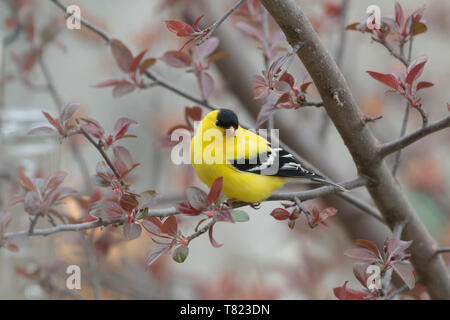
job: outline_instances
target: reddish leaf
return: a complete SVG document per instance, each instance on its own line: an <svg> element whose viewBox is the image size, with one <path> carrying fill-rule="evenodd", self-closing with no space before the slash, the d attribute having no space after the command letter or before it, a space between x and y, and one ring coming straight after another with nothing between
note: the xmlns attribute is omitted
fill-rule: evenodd
<svg viewBox="0 0 450 320"><path fill-rule="evenodd" d="M203 17L205 15L202 15L197 18L195 20L193 24L193 28L196 29L198 28L198 25L200 21Z"/></svg>
<svg viewBox="0 0 450 320"><path fill-rule="evenodd" d="M393 269L395 272L403 281L408 287L411 291L414 288L415 284L415 278L411 264L402 261L400 262L396 262L391 264Z"/></svg>
<svg viewBox="0 0 450 320"><path fill-rule="evenodd" d="M219 44L219 39L216 37L211 37L205 41L201 44L195 47L196 49L197 55L202 59L212 54L217 48Z"/></svg>
<svg viewBox="0 0 450 320"><path fill-rule="evenodd" d="M60 134L63 131L60 123L59 120L54 119L49 113L42 111L42 112L51 125L55 127L58 131Z"/></svg>
<svg viewBox="0 0 450 320"><path fill-rule="evenodd" d="M182 37L194 35L195 31L192 26L189 25L183 22L176 20L167 20L166 23L167 28L171 31L175 33L176 33L177 36Z"/></svg>
<svg viewBox="0 0 450 320"><path fill-rule="evenodd" d="M363 287L367 288L367 279L369 276L368 272L367 274L367 268L371 265L368 263L355 263L353 266L353 272L356 278L361 284Z"/></svg>
<svg viewBox="0 0 450 320"><path fill-rule="evenodd" d="M94 85L91 87L98 88L102 88L106 87L115 86L123 82L122 80L112 79L111 80L107 80L96 85Z"/></svg>
<svg viewBox="0 0 450 320"><path fill-rule="evenodd" d="M333 291L336 297L340 300L362 300L367 298L370 294L363 292L358 291L348 288L347 287L348 280L347 280L342 287L337 287L333 289Z"/></svg>
<svg viewBox="0 0 450 320"><path fill-rule="evenodd" d="M423 82L419 82L416 87L416 92L422 89L427 88L434 86L434 84L430 82L422 81Z"/></svg>
<svg viewBox="0 0 450 320"><path fill-rule="evenodd" d="M395 238L387 238L385 244L388 253L390 256L397 255L407 249L412 244L412 240L410 241L405 241Z"/></svg>
<svg viewBox="0 0 450 320"><path fill-rule="evenodd" d="M125 211L130 212L136 208L139 204L135 196L131 194L126 193L121 196L119 204L121 205L119 206L125 210Z"/></svg>
<svg viewBox="0 0 450 320"><path fill-rule="evenodd" d="M84 130L92 136L98 139L99 139L103 138L104 134L104 130L102 126L96 121L92 119L85 118L81 118L81 119L84 123L81 125Z"/></svg>
<svg viewBox="0 0 450 320"><path fill-rule="evenodd" d="M58 133L57 131L49 127L40 127L32 129L28 133L28 135L42 135L40 134L49 135L57 135Z"/></svg>
<svg viewBox="0 0 450 320"><path fill-rule="evenodd" d="M424 55L421 55L412 61L408 67L407 72L406 83L411 84L415 80L422 74L424 66L428 60L428 56Z"/></svg>
<svg viewBox="0 0 450 320"><path fill-rule="evenodd" d="M142 208L148 208L154 206L158 203L160 199L160 195L156 192L153 190L148 190L139 194L139 207Z"/></svg>
<svg viewBox="0 0 450 320"><path fill-rule="evenodd" d="M133 120L129 118L123 117L119 119L118 119L114 126L114 137L116 140L123 136L127 131L135 128L138 127L138 123L134 120Z"/></svg>
<svg viewBox="0 0 450 320"><path fill-rule="evenodd" d="M162 228L163 224L162 223L158 218L154 217L146 217L141 221L141 225L143 226L145 230L152 234L163 238L170 239L170 237L162 234Z"/></svg>
<svg viewBox="0 0 450 320"><path fill-rule="evenodd" d="M114 87L113 92L113 97L117 98L132 92L134 91L136 87L135 84L132 83L128 81L122 81Z"/></svg>
<svg viewBox="0 0 450 320"><path fill-rule="evenodd" d="M207 197L206 203L207 207L208 207L216 201L220 194L222 189L223 183L223 177L218 177L220 178L215 179L210 189L210 191Z"/></svg>
<svg viewBox="0 0 450 320"><path fill-rule="evenodd" d="M178 228L177 221L175 217L176 216L169 216L164 222L161 229L162 231L162 232L175 237L177 234Z"/></svg>
<svg viewBox="0 0 450 320"><path fill-rule="evenodd" d="M130 68L133 61L133 56L131 52L120 40L114 39L110 41L110 44L112 53L120 69L125 72L128 73L130 72Z"/></svg>
<svg viewBox="0 0 450 320"><path fill-rule="evenodd" d="M43 189L42 188L44 195L46 192L50 192L56 189L63 182L67 175L67 173L63 171L57 171L53 173L45 180L45 183Z"/></svg>
<svg viewBox="0 0 450 320"><path fill-rule="evenodd" d="M259 100L259 99L263 99L269 96L270 94L270 89L269 87L264 85L265 86L258 86L254 87L253 91L254 99Z"/></svg>
<svg viewBox="0 0 450 320"><path fill-rule="evenodd" d="M60 115L60 121L63 122L69 120L80 106L80 104L78 103L69 103L67 104L61 108Z"/></svg>
<svg viewBox="0 0 450 320"><path fill-rule="evenodd" d="M303 83L300 87L300 89L302 92L306 92L308 88L312 83L313 82L307 82Z"/></svg>
<svg viewBox="0 0 450 320"><path fill-rule="evenodd" d="M179 202L174 204L175 209L179 212L183 214L194 215L198 215L202 213L202 211L200 211L192 207L187 200L185 201Z"/></svg>
<svg viewBox="0 0 450 320"><path fill-rule="evenodd" d="M114 201L108 200L101 200L96 202L92 205L92 206L89 212L90 215L103 220L106 221L113 221L121 219L123 215L123 211L121 207L116 203Z"/></svg>
<svg viewBox="0 0 450 320"><path fill-rule="evenodd" d="M360 31L359 26L360 26L360 22L356 22L351 24L350 24L346 26L346 30L351 30Z"/></svg>
<svg viewBox="0 0 450 320"><path fill-rule="evenodd" d="M203 70L202 71L198 73L198 81L201 93L202 98L206 100L212 93L214 88L214 80L211 76L210 74Z"/></svg>
<svg viewBox="0 0 450 320"><path fill-rule="evenodd" d="M354 242L358 245L362 246L367 248L373 252L378 256L380 257L381 255L375 243L371 241L362 239L356 239Z"/></svg>
<svg viewBox="0 0 450 320"><path fill-rule="evenodd" d="M166 51L163 56L159 58L160 60L164 62L168 65L175 68L184 68L189 66L192 64L192 60L189 55L184 52L180 51Z"/></svg>
<svg viewBox="0 0 450 320"><path fill-rule="evenodd" d="M123 226L123 233L126 239L129 240L133 240L137 238L141 235L142 230L140 225L135 223L133 223L125 222Z"/></svg>
<svg viewBox="0 0 450 320"><path fill-rule="evenodd" d="M150 267L151 264L155 261L162 255L166 253L170 250L170 245L168 244L163 244L165 245L160 245L155 248L151 253L147 259L146 264L146 268Z"/></svg>
<svg viewBox="0 0 450 320"><path fill-rule="evenodd" d="M396 0L395 5L395 21L398 27L399 28L401 28L403 26L404 20L404 15L403 10L401 5Z"/></svg>
<svg viewBox="0 0 450 320"><path fill-rule="evenodd" d="M344 254L345 255L353 259L355 259L364 262L371 263L375 262L379 260L379 258L373 251L363 248L353 248L345 251Z"/></svg>
<svg viewBox="0 0 450 320"><path fill-rule="evenodd" d="M224 208L214 211L213 219L216 221L221 222L229 222L234 223L234 220L230 212L227 208Z"/></svg>
<svg viewBox="0 0 450 320"><path fill-rule="evenodd" d="M36 188L32 181L26 176L21 167L18 170L18 177L20 184L21 182L22 187L28 191L34 191Z"/></svg>
<svg viewBox="0 0 450 320"><path fill-rule="evenodd" d="M41 200L37 192L34 191L26 193L24 201L24 211L32 215L37 215L35 214L41 213Z"/></svg>
<svg viewBox="0 0 450 320"><path fill-rule="evenodd" d="M288 83L291 88L294 86L295 80L295 79L290 73L286 72L287 73L284 73L282 77L278 80Z"/></svg>
<svg viewBox="0 0 450 320"><path fill-rule="evenodd" d="M270 215L274 217L277 220L284 220L288 219L290 215L289 211L286 210L281 208L277 208L273 210Z"/></svg>
<svg viewBox="0 0 450 320"><path fill-rule="evenodd" d="M198 211L202 211L206 209L207 207L207 194L202 190L196 187L188 187L185 192L186 194L187 199L190 205L191 206Z"/></svg>
<svg viewBox="0 0 450 320"><path fill-rule="evenodd" d="M222 52L218 52L212 55L208 58L208 64L210 64L220 59L230 56L230 53L229 53L225 51L220 51Z"/></svg>
<svg viewBox="0 0 450 320"><path fill-rule="evenodd" d="M135 73L142 59L148 50L149 49L144 49L146 50L141 51L133 60L130 66L130 73Z"/></svg>
<svg viewBox="0 0 450 320"><path fill-rule="evenodd" d="M154 58L147 58L140 64L139 69L141 74L143 73L154 64L156 63L156 59Z"/></svg>
<svg viewBox="0 0 450 320"><path fill-rule="evenodd" d="M185 110L185 114L186 122L190 123L189 124L193 125L192 121L200 121L202 118L202 108L197 106L193 106L195 107L186 107Z"/></svg>
<svg viewBox="0 0 450 320"><path fill-rule="evenodd" d="M209 239L211 243L214 248L219 248L224 244L221 244L217 243L213 237L213 224L209 229L208 231Z"/></svg>
<svg viewBox="0 0 450 320"><path fill-rule="evenodd" d="M134 163L134 161L130 153L125 147L121 146L114 146L113 148L113 152L115 156L115 158L121 161L125 166L127 168L131 167Z"/></svg>
<svg viewBox="0 0 450 320"><path fill-rule="evenodd" d="M376 72L371 71L367 71L367 73L375 79L394 89L398 89L398 81L396 77L394 75L390 74L384 74Z"/></svg>

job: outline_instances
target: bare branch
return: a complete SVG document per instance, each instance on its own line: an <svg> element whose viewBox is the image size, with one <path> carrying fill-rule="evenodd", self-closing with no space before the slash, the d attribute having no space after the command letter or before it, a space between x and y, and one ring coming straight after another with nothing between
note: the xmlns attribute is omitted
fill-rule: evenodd
<svg viewBox="0 0 450 320"><path fill-rule="evenodd" d="M247 0L238 0L232 8L228 10L225 14L210 26L203 31L207 32L205 34L198 37L196 43L198 45L202 44L203 42L207 40L222 23L240 6Z"/></svg>
<svg viewBox="0 0 450 320"><path fill-rule="evenodd" d="M450 114L442 119L435 122L429 125L424 128L419 129L403 137L393 141L383 144L380 151L380 155L383 157L404 148L428 135L443 129L450 127Z"/></svg>
<svg viewBox="0 0 450 320"><path fill-rule="evenodd" d="M211 220L208 224L203 227L196 232L189 236L187 238L189 242L194 239L207 232L216 222L215 220Z"/></svg>
<svg viewBox="0 0 450 320"><path fill-rule="evenodd" d="M113 172L116 177L120 182L122 186L125 185L125 184L120 175L118 171L112 162L109 158L109 157L104 150L102 145L99 143L95 142L91 136L79 125L79 132L84 135L89 142L95 147L102 156L105 161L110 168ZM77 118L76 120L77 124L79 124L79 120Z"/></svg>
<svg viewBox="0 0 450 320"><path fill-rule="evenodd" d="M89 29L96 33L101 37L109 44L109 43L112 39L106 32L99 28L91 24L86 20L83 18L81 16L79 20L81 24L85 26ZM67 14L67 7L64 5L58 0L49 0L58 6L60 8L66 13L66 18L72 17L73 13L71 14Z"/></svg>
<svg viewBox="0 0 450 320"><path fill-rule="evenodd" d="M123 224L126 220L126 218L122 218L114 221L106 221L98 220L89 222L74 224L61 224L50 228L34 230L30 233L27 231L14 232L10 233L5 233L3 239L24 237L25 236L47 236L55 233L71 231L78 231L96 228L99 227L104 227L110 225L118 225ZM176 209L172 207L168 208L160 209L152 209L148 211L147 217L159 217L161 218L170 216L175 215L178 213Z"/></svg>

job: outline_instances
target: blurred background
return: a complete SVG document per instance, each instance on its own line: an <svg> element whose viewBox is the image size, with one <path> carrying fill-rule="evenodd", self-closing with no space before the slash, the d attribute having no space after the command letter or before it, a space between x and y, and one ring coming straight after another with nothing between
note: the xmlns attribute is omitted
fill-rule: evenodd
<svg viewBox="0 0 450 320"><path fill-rule="evenodd" d="M136 240L126 241L116 229L110 227L87 232L70 232L18 240L19 252L0 249L0 299L11 299L335 299L332 288L340 286L347 280L352 288L361 289L352 272L353 261L343 255L343 251L355 246L351 240L359 238L374 240L380 247L389 233L384 226L336 197L331 196L305 202L320 208L334 206L339 213L311 231L302 216L291 231L285 221L278 221L268 214L280 203L264 203L259 210L244 208L250 217L250 222L216 225L215 239L224 245L218 249L212 248L206 235L192 241L188 258L181 264L174 262L169 255L162 256L145 272L145 261L154 246L149 234L145 232ZM80 136L72 138L76 144L75 154L71 142L46 136L27 136L29 129L48 124L40 110L56 115L58 108L49 91L45 72L49 74L55 89L63 102L78 102L82 105L77 115L97 119L109 133L120 116L137 120L140 126L132 132L138 137L122 141L139 164L129 178L137 192L154 189L161 195L160 208L185 199L184 188L194 185L206 190L189 165L175 165L169 160L171 149L156 146L171 127L184 121L184 107L196 105L159 86L114 98L110 88L92 88L106 79L123 77L104 41L85 27L80 30L67 30L62 10L49 0L1 0L0 5L0 152L0 208L14 214L8 232L26 230L31 222L22 205L8 206L9 199L18 189L17 170L20 166L30 176L47 176L58 169L69 172L65 185L75 188L86 202L91 191L107 196L112 194L112 189L84 185L82 172L87 170L92 177L101 155ZM385 73L405 68L380 45L371 41L369 35L353 31L341 32L348 23L364 21L367 7L372 4L380 5L382 16L394 16L394 1L368 0L349 0L343 13L341 0L299 0L325 45L333 55L338 56L341 68L361 109L367 116L383 118L370 125L378 139L384 142L398 137L405 107L404 100L397 96L384 96L386 87L367 76L366 69ZM80 6L82 17L126 43L134 54L148 47L147 57L159 57L169 50L179 50L186 39L177 37L166 28L164 20L174 19L190 22L204 13L201 26L206 27L228 10L236 1L174 0L145 1L141 0L122 1L116 0L63 2ZM450 245L450 157L449 132L444 130L404 150L397 177L417 213L440 245ZM251 77L264 69L264 60L258 44L234 25L243 19L240 14L234 14L217 30L221 49L231 54L211 66L210 73L216 82L210 103L235 110L244 123L253 125L262 102L253 98ZM282 139L305 158L337 181L351 180L358 174L350 156L336 130L321 108L302 108L298 110L281 110L276 113L275 127L280 129ZM423 106L432 121L448 113L450 70L448 35L450 31L450 3L445 0L402 0L406 15L425 3L427 8L424 14L429 31L416 37L413 45L412 58L425 54L430 56L421 79L433 82L435 86L421 92ZM200 94L194 75L158 61L152 68L176 85L196 96ZM82 272L82 290L67 290L65 285L67 265L78 264ZM86 210L79 202L69 197L59 209L76 219ZM309 76L296 57L289 70L300 83ZM179 216L179 224L185 235L191 234L199 219ZM411 109L408 131L418 129L422 123L419 113ZM313 86L308 93L308 101L321 101ZM367 192L359 190L351 192L370 203ZM46 228L52 225L41 218L35 228ZM77 160L81 155L88 166L81 168ZM269 29L274 32L278 26L269 18Z"/></svg>

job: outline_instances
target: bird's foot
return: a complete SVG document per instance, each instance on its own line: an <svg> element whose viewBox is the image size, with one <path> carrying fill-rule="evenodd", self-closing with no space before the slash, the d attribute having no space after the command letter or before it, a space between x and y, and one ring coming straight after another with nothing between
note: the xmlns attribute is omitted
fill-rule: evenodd
<svg viewBox="0 0 450 320"><path fill-rule="evenodd" d="M256 210L260 208L261 206L261 202L257 202L259 203L251 203L250 206L254 209Z"/></svg>

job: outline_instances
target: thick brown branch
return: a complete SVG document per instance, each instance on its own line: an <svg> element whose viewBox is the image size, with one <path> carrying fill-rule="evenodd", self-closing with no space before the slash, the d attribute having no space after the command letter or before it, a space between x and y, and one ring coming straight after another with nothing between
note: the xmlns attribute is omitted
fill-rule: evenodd
<svg viewBox="0 0 450 320"><path fill-rule="evenodd" d="M442 119L435 122L425 127L426 128L419 129L411 133L396 140L383 144L379 154L383 157L404 148L428 135L443 129L450 127L450 114Z"/></svg>
<svg viewBox="0 0 450 320"><path fill-rule="evenodd" d="M361 126L361 120L363 116L354 99L343 75L315 32L309 21L295 0L260 0L279 25L291 45L302 42L303 46L298 50L298 55L311 76L321 96L328 114L333 122L351 154L360 174L371 178L374 183L369 184L367 188L374 201L391 229L400 222L408 221L403 232L403 239L413 240L410 250L412 263L422 283L432 299L450 299L450 278L442 258L428 259L433 255L436 245L434 240L417 216L409 202L382 159L378 158L379 150L379 143L368 126Z"/></svg>

